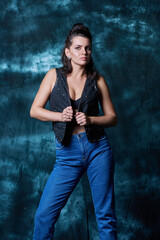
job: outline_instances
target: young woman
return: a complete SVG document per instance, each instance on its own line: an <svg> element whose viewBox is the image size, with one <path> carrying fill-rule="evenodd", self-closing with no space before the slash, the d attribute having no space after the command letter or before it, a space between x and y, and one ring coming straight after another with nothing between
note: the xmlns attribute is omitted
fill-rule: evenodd
<svg viewBox="0 0 160 240"><path fill-rule="evenodd" d="M116 240L116 221L115 210L114 187L114 159L108 137L103 128L117 125L117 116L111 98L108 86L103 76L95 70L91 54L92 50L92 36L88 28L81 23L77 23L72 28L67 37L62 55L62 59L63 67L50 69L43 79L30 111L30 116L43 121L51 121L53 125L53 130L55 134L56 148L56 161L52 172L46 184L35 216L35 226L33 240L52 240L54 232L54 226L60 214L61 210L65 205L70 195L86 170L90 185L99 232L100 240ZM104 114L103 116L98 116L99 110L99 102ZM48 99L50 104L50 110L44 109Z"/></svg>

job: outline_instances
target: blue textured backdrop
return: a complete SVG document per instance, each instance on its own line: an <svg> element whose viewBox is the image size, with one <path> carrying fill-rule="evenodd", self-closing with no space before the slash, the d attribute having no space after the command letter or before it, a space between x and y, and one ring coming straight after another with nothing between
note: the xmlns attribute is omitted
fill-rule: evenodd
<svg viewBox="0 0 160 240"><path fill-rule="evenodd" d="M160 192L159 181L160 175L159 142L160 138L159 111L160 96L159 92L160 82L160 5L159 1L118 0L104 1L88 0L84 1L58 0L35 1L1 0L0 31L0 91L1 95L0 108L0 134L1 138L0 147L1 154L0 165L0 240L32 240L34 224L34 215L46 182L53 167L55 159L55 153L54 136L50 122L43 122L30 118L29 113L31 105L42 79L50 68L61 66L60 57L64 41L72 25L77 22L83 22L88 26L93 35L93 58L97 68L105 77L110 88L111 94L119 119L119 124L113 128L106 128L113 151L116 164L115 169L115 187L118 234L118 240L160 240L160 234ZM56 225L55 234L55 240L98 240L98 233L90 190L86 175L84 175L64 208Z"/></svg>

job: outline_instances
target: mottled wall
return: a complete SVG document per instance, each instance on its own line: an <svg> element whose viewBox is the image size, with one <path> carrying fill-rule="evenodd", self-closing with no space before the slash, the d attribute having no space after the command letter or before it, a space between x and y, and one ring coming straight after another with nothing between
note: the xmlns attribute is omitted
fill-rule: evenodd
<svg viewBox="0 0 160 240"><path fill-rule="evenodd" d="M42 191L55 162L55 153L54 136L50 122L42 122L30 118L29 114L30 108L41 81L50 68L61 66L60 57L65 38L73 24L77 22L84 22L90 29L93 35L93 57L97 68L105 77L110 88L111 94L119 119L119 124L113 128L106 128L114 154L116 163L115 170L115 187L118 234L118 240L160 240L160 200L159 177L160 173L159 144L160 136L159 111L160 96L159 92L160 80L159 66L160 52L160 1L121 0L103 1L89 0L85 1L57 0L36 1L1 0L0 31L0 91L1 95L0 108L1 117L0 132L1 139L0 144L1 157L0 162L0 240L31 240L34 226L34 216ZM90 191L86 175L84 175L64 208L56 225L55 240L98 240L98 233Z"/></svg>

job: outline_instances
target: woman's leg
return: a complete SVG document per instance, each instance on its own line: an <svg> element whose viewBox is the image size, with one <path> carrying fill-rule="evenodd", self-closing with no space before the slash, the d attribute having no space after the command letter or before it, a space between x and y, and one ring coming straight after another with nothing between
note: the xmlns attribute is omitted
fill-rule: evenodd
<svg viewBox="0 0 160 240"><path fill-rule="evenodd" d="M100 240L115 240L117 236L116 235L116 221L115 210L114 187L114 161L111 148L109 144L108 137L104 137L97 142L93 143L92 152L91 152L87 170L87 173L91 189L97 222L99 231Z"/></svg>
<svg viewBox="0 0 160 240"><path fill-rule="evenodd" d="M78 160L73 157L70 153L72 152L70 148L66 147L62 149L57 148L57 156L55 165L53 170L47 182L42 195L35 217L35 227L34 231L33 240L51 240L53 237L54 229L54 225L58 218L61 210L65 205L70 195L74 189L81 177L83 173L83 168L77 164ZM57 143L58 148L60 144ZM74 151L76 151L76 145ZM68 148L70 151L67 151Z"/></svg>

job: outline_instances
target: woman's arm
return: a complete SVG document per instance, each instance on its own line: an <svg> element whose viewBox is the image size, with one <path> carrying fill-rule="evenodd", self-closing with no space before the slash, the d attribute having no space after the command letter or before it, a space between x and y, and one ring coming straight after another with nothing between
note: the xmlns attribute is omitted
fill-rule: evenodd
<svg viewBox="0 0 160 240"><path fill-rule="evenodd" d="M69 106L62 111L64 112L55 112L45 109L45 106L48 100L52 90L55 84L56 80L56 70L57 69L53 68L49 70L43 79L40 86L32 105L30 111L30 116L33 118L40 119L38 120L45 121L63 121L67 122L72 120L73 116L73 111L71 106Z"/></svg>
<svg viewBox="0 0 160 240"><path fill-rule="evenodd" d="M78 124L82 126L91 124L98 125L105 127L109 127L117 125L118 121L118 120L113 103L112 102L109 90L109 88L103 76L100 76L99 81L98 79L97 85L100 97L100 102L104 115L102 116L85 116L87 115L81 112L76 113L76 120Z"/></svg>
<svg viewBox="0 0 160 240"><path fill-rule="evenodd" d="M32 104L30 111L30 115L33 119L34 118L44 121L59 121L60 117L60 113L53 112L48 110L44 108L49 98L51 91L52 87L55 83L56 79L56 70L57 69L53 68L49 70L43 79L40 86L38 91Z"/></svg>
<svg viewBox="0 0 160 240"><path fill-rule="evenodd" d="M118 121L118 120L114 106L111 99L109 88L103 76L100 76L99 80L97 82L97 86L99 91L100 97L100 104L102 108L104 115L102 116L92 117L94 116L89 117L89 120L90 124L94 124L99 125L106 127L114 126L117 125Z"/></svg>

